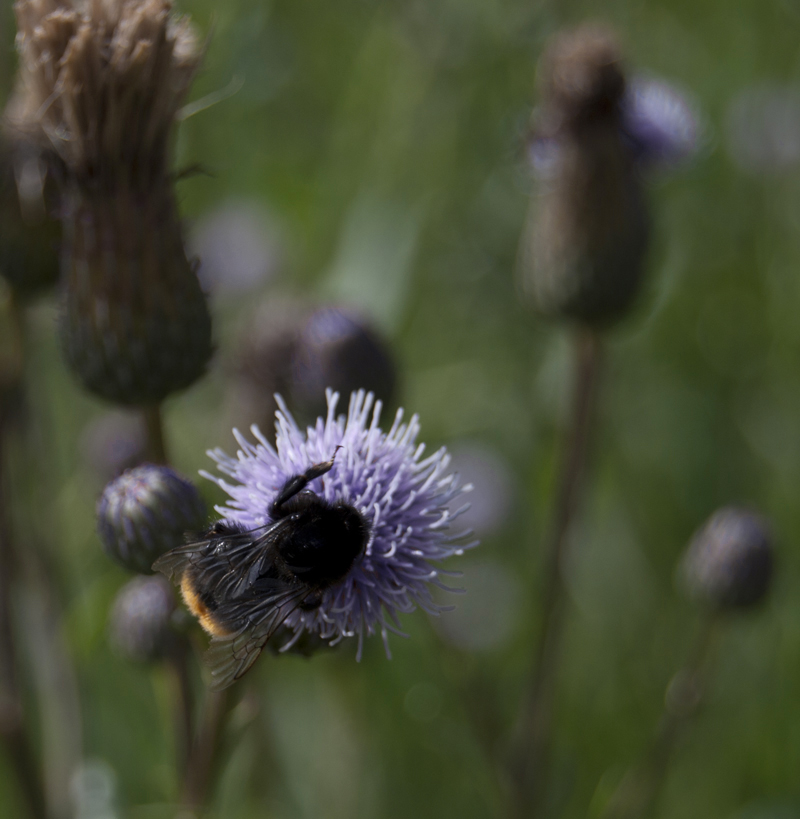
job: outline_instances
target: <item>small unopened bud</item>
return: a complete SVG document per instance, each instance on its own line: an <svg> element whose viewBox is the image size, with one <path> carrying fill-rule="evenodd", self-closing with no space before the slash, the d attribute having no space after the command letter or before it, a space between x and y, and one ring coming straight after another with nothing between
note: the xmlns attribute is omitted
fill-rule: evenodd
<svg viewBox="0 0 800 819"><path fill-rule="evenodd" d="M190 385L203 374L212 352L210 315L198 279L186 256L170 173L169 150L173 125L200 62L200 50L188 22L174 18L170 0L106 0L102 2L19 0L15 7L19 28L17 43L21 58L21 82L28 100L18 108L17 128L52 144L64 161L66 178L61 213L65 235L62 257L63 301L60 329L65 357L84 387L98 395L121 405L150 405Z"/></svg>
<svg viewBox="0 0 800 819"><path fill-rule="evenodd" d="M759 604L768 593L773 575L773 548L770 528L762 517L746 510L729 507L718 510L694 536L681 563L679 577L689 595L700 603L717 610L745 608Z"/></svg>
<svg viewBox="0 0 800 819"><path fill-rule="evenodd" d="M368 322L354 312L334 307L323 307L311 314L303 325L292 361L291 380L291 399L293 404L312 417L325 413L326 403L325 390L330 388L344 396L362 389L374 393L377 399L389 404L395 394L396 370L392 356L386 344Z"/></svg>
<svg viewBox="0 0 800 819"><path fill-rule="evenodd" d="M165 658L174 646L175 636L170 624L175 605L172 589L164 577L159 575L150 577L137 577L130 581L119 591L113 605L110 617L110 639L113 647L126 659L141 662L152 662Z"/></svg>
<svg viewBox="0 0 800 819"><path fill-rule="evenodd" d="M241 385L247 388L246 404L260 404L262 408L254 419L266 429L272 424L275 407L272 395L277 392L285 397L293 411L306 420L326 413L325 390L330 388L345 396L361 388L371 392L386 404L393 400L396 386L396 367L389 347L373 327L356 313L346 309L328 306L315 309L301 302L286 299L270 300L257 314L252 327L242 345L238 369Z"/></svg>
<svg viewBox="0 0 800 819"><path fill-rule="evenodd" d="M619 48L613 35L604 29L587 26L555 37L542 57L539 70L543 101L536 128L536 139L543 147L548 173L541 179L532 205L530 221L520 251L520 275L525 292L543 314L593 325L606 325L624 316L632 305L642 279L649 224L636 158L624 138L622 102L626 87Z"/></svg>
<svg viewBox="0 0 800 819"><path fill-rule="evenodd" d="M107 485L98 502L97 509L98 532L108 555L126 568L142 574L150 574L153 562L165 552L182 544L186 533L202 528L206 515L205 505L195 486L168 467L149 464L145 464L127 471Z"/></svg>

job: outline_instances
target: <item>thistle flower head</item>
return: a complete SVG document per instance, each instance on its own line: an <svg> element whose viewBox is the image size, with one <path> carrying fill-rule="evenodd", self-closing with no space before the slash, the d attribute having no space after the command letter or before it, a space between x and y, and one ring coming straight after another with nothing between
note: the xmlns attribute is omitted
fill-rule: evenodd
<svg viewBox="0 0 800 819"><path fill-rule="evenodd" d="M760 516L749 511L728 506L717 511L694 536L680 565L680 579L691 597L709 607L720 610L749 608L762 602L769 590L772 579L774 558L771 532L767 522Z"/></svg>
<svg viewBox="0 0 800 819"><path fill-rule="evenodd" d="M449 457L443 448L424 458L424 446L416 442L420 425L415 415L405 424L400 409L388 433L378 427L381 404L362 391L352 394L347 416L335 414L339 395L328 390L328 413L303 433L281 401L276 417L276 447L272 446L254 425L255 444L234 431L240 450L235 458L218 449L209 453L229 480L203 473L231 496L227 506L217 508L225 519L253 529L268 522L270 505L290 477L304 472L311 465L328 460L340 446L333 468L312 488L327 501L343 501L355 507L368 522L370 536L364 552L345 577L325 592L321 606L313 611L295 610L284 623L294 633L291 642L307 633L316 634L333 644L349 636L357 636L359 657L364 636L380 632L387 644L387 632L401 633L398 615L419 607L434 615L443 610L431 597L431 587L446 588L440 577L449 573L438 567L439 562L473 545L461 542L467 533L450 533L450 523L463 508L451 513L448 504L470 487L459 486L458 477L447 472Z"/></svg>
<svg viewBox="0 0 800 819"><path fill-rule="evenodd" d="M126 568L144 574L149 574L154 561L167 551L182 544L186 532L199 529L203 524L206 512L204 504L195 486L168 467L151 464L144 464L125 472L106 486L97 504L98 531L108 555Z"/></svg>

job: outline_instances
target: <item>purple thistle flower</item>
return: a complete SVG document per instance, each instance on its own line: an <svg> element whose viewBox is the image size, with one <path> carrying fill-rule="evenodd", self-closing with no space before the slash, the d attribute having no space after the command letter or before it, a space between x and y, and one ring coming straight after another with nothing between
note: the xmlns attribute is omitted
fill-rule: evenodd
<svg viewBox="0 0 800 819"><path fill-rule="evenodd" d="M329 502L342 500L356 508L368 523L371 532L364 552L346 576L325 592L321 606L313 611L295 610L284 622L294 635L282 649L287 649L306 632L316 634L333 645L350 636L358 636L357 660L361 657L364 636L381 632L388 656L388 633L403 635L397 614L411 612L418 606L433 616L451 607L437 606L431 595L431 585L451 591L439 578L455 574L438 568L438 562L478 544L461 542L470 532L450 533L450 522L469 507L467 503L452 513L448 507L454 499L472 488L459 485L457 476L446 472L450 458L444 447L424 459L425 445L415 443L420 427L416 414L406 424L399 409L388 433L378 427L382 404L363 390L351 394L348 416L335 414L340 394L327 390L327 419L318 418L315 426L301 432L279 395L276 416L276 447L272 446L255 424L251 429L256 444L234 430L240 449L235 458L218 449L209 452L221 472L235 480L236 484L204 472L200 474L214 481L231 497L226 506L216 507L225 520L253 529L269 522L269 506L289 478L307 470L311 465L329 460L340 446L332 470L312 483L315 492Z"/></svg>

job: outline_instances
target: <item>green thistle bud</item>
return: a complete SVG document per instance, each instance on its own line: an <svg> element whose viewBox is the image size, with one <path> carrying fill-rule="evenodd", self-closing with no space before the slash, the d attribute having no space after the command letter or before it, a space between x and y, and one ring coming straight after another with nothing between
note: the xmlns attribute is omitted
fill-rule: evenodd
<svg viewBox="0 0 800 819"><path fill-rule="evenodd" d="M774 558L771 532L767 522L758 515L748 511L730 507L718 510L694 536L680 565L679 578L690 597L711 608L719 610L749 608L762 602L771 587Z"/></svg>
<svg viewBox="0 0 800 819"><path fill-rule="evenodd" d="M539 73L542 91L542 108L538 117L535 138L548 153L547 170L541 176L521 250L521 277L525 292L542 313L591 325L605 325L625 315L637 294L643 273L649 221L634 154L623 140L621 101L626 87L619 50L613 35L600 28L585 27L557 36L541 58Z"/></svg>
<svg viewBox="0 0 800 819"><path fill-rule="evenodd" d="M98 532L108 555L124 567L141 574L150 574L153 562L165 552L182 544L187 532L196 531L202 528L206 517L206 507L195 486L168 467L146 464L127 471L106 486L97 504Z"/></svg>
<svg viewBox="0 0 800 819"><path fill-rule="evenodd" d="M67 360L85 387L108 400L127 405L155 404L171 393L187 387L203 374L212 352L211 323L204 294L186 256L169 168L169 147L174 122L200 61L200 51L187 21L174 19L170 0L112 0L82 4L74 0L18 0L16 10L19 27L17 42L22 61L21 82L28 100L18 107L18 127L29 132L36 131L56 147L67 168L62 214L64 230L61 338Z"/></svg>

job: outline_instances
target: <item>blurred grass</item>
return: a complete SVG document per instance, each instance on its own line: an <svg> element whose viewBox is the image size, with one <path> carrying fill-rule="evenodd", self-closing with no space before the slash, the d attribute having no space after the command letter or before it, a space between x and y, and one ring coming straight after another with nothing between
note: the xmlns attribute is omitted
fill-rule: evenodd
<svg viewBox="0 0 800 819"><path fill-rule="evenodd" d="M533 634L539 535L543 529L567 376L562 332L528 313L517 301L512 271L530 185L522 141L534 95L534 64L548 33L589 16L604 18L621 29L632 66L679 82L695 95L709 129L706 150L690 167L651 186L657 222L650 283L636 316L612 334L591 485L580 520L568 585L572 597L558 707L553 816L578 817L600 804L650 737L662 706L664 687L690 647L695 615L673 590L673 567L691 532L717 506L733 502L755 506L774 518L781 560L774 597L762 613L732 622L719 648L712 692L692 734L678 751L657 814L663 818L800 816L800 616L797 489L800 472L800 246L800 182L797 166L773 177L750 178L734 166L725 148L725 112L738 90L763 79L800 84L796 33L800 14L789 2L537 3L483 0L288 2L184 0L181 5L211 37L195 100L243 78L239 93L184 123L178 142L178 166L199 162L212 173L180 183L181 210L189 221L227 197L256 197L275 213L286 245L280 287L357 298L389 334L401 366L405 407L421 414L424 439L431 447L469 437L489 443L507 458L518 486L516 507L502 530L461 562L496 559L521 577L525 593L508 643L472 654L443 644L421 612L403 619L411 639L392 638L392 662L375 639L356 665L352 645L311 661L266 657L252 674L258 712L235 734L216 804L219 817L483 817L500 815L503 796L465 705L464 692L481 691L491 730L501 746L512 726ZM62 367L54 337L55 307L48 300L33 309L31 375L37 457L18 464L20 530L48 543L59 571L84 711L86 758L106 760L117 774L120 817L162 817L175 794L164 678L113 656L104 638L108 605L124 576L103 557L92 523L99 484L79 459L80 432L102 405L81 394ZM222 420L226 373L216 366L207 381L167 406L176 465L188 475L207 466L206 447L235 448ZM217 339L224 355L252 308L250 297L216 301ZM420 721L409 711L409 692L422 683L441 693L440 710ZM0 815L20 816L6 767L0 766ZM6 47L13 34L8 7L2 11Z"/></svg>

